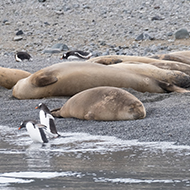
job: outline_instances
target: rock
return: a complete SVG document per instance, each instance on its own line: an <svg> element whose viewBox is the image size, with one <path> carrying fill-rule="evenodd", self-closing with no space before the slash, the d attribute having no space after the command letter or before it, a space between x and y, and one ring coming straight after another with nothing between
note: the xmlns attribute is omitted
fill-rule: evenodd
<svg viewBox="0 0 190 190"><path fill-rule="evenodd" d="M16 35L23 35L24 34L22 30L20 30L16 32Z"/></svg>
<svg viewBox="0 0 190 190"><path fill-rule="evenodd" d="M59 49L53 48L55 49L51 48L46 48L48 49L44 49L43 52L44 53L54 54L55 53L61 53L61 50Z"/></svg>
<svg viewBox="0 0 190 190"><path fill-rule="evenodd" d="M57 10L54 12L58 15L63 15L65 13L61 10Z"/></svg>
<svg viewBox="0 0 190 190"><path fill-rule="evenodd" d="M49 26L50 24L48 22L44 22L44 24Z"/></svg>
<svg viewBox="0 0 190 190"><path fill-rule="evenodd" d="M188 33L187 29L181 29L175 32L175 39L184 39L189 38L189 31Z"/></svg>
<svg viewBox="0 0 190 190"><path fill-rule="evenodd" d="M155 39L148 34L149 33L143 33L145 32L141 33L135 40L137 41L146 40L153 40Z"/></svg>
<svg viewBox="0 0 190 190"><path fill-rule="evenodd" d="M6 19L4 19L3 22L4 24L9 21Z"/></svg>
<svg viewBox="0 0 190 190"><path fill-rule="evenodd" d="M100 41L100 45L103 46L107 45L106 44L106 42L104 41Z"/></svg>
<svg viewBox="0 0 190 190"><path fill-rule="evenodd" d="M58 44L54 44L51 48L52 49L59 49L61 51L65 51L69 50L68 46L66 44L60 43L56 43Z"/></svg>
<svg viewBox="0 0 190 190"><path fill-rule="evenodd" d="M10 25L10 22L6 19L3 20L3 25Z"/></svg>
<svg viewBox="0 0 190 190"><path fill-rule="evenodd" d="M15 41L19 41L23 39L23 37L19 35L20 36L15 36L13 40Z"/></svg>
<svg viewBox="0 0 190 190"><path fill-rule="evenodd" d="M170 32L166 35L168 36L172 36L173 34L173 32Z"/></svg>
<svg viewBox="0 0 190 190"><path fill-rule="evenodd" d="M94 51L92 54L93 57L97 57L102 55L102 53L97 51Z"/></svg>
<svg viewBox="0 0 190 190"><path fill-rule="evenodd" d="M161 21L159 20L163 20L163 18L157 15L151 18L152 21L156 20Z"/></svg>

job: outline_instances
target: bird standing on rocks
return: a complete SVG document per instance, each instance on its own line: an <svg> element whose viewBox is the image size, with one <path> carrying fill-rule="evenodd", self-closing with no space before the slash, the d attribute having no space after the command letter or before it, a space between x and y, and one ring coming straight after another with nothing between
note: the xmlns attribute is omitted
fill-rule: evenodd
<svg viewBox="0 0 190 190"><path fill-rule="evenodd" d="M19 128L19 130L25 127L26 127L27 131L28 131L29 135L34 142L47 143L48 141L47 136L46 138L46 134L45 134L43 129L44 129L47 127L43 125L36 122L37 121L31 120L24 120L26 121L22 122Z"/></svg>
<svg viewBox="0 0 190 190"><path fill-rule="evenodd" d="M45 133L46 131L49 137L53 137L55 138L60 136L57 131L54 121L54 117L52 116L50 111L47 106L43 103L39 103L41 104L37 104L39 105L34 108L36 109L40 109L39 115L40 119L40 123L46 126L47 127L45 131Z"/></svg>
<svg viewBox="0 0 190 190"><path fill-rule="evenodd" d="M66 53L64 53L61 59L88 59L93 55L91 53L77 50L75 51L70 51Z"/></svg>
<svg viewBox="0 0 190 190"><path fill-rule="evenodd" d="M26 52L18 52L15 54L15 58L17 62L22 62L24 60L32 60L31 57L31 55Z"/></svg>

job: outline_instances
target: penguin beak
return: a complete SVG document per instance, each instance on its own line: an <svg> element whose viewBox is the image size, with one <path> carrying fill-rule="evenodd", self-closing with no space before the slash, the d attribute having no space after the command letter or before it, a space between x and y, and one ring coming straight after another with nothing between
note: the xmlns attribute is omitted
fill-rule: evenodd
<svg viewBox="0 0 190 190"><path fill-rule="evenodd" d="M36 106L35 109L38 109L40 107Z"/></svg>
<svg viewBox="0 0 190 190"><path fill-rule="evenodd" d="M21 125L18 129L19 131L21 129Z"/></svg>

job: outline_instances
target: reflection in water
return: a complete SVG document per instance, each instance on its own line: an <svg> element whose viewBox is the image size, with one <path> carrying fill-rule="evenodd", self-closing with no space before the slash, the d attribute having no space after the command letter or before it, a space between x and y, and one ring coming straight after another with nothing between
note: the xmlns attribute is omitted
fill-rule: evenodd
<svg viewBox="0 0 190 190"><path fill-rule="evenodd" d="M45 151L40 151L38 151L42 149L43 150L43 147L46 146L39 143L31 143L28 148L27 148L25 152L27 164L28 166L28 168L36 169L37 168L49 168L50 166L50 157L49 152Z"/></svg>
<svg viewBox="0 0 190 190"><path fill-rule="evenodd" d="M190 189L190 160L189 153L190 147L186 146L175 146L170 143L161 143L157 142L151 143L142 143L135 141L124 141L114 137L98 136L92 136L88 134L80 133L72 133L62 134L65 138L52 139L50 142L44 145L32 142L26 132L21 133L8 128L0 129L3 132L0 135L0 187L8 189L14 187L17 189L21 189L48 188L55 189L59 188L90 189L141 189Z"/></svg>

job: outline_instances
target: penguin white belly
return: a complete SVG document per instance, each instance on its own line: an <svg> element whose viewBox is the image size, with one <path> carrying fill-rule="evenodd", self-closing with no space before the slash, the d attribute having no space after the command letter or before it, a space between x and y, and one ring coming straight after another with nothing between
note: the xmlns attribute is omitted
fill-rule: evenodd
<svg viewBox="0 0 190 190"><path fill-rule="evenodd" d="M26 128L31 138L34 142L38 142L43 143L43 142L40 131L38 127L33 127L35 126L31 123L27 123L26 126Z"/></svg>
<svg viewBox="0 0 190 190"><path fill-rule="evenodd" d="M47 128L44 130L46 134L50 137L56 137L57 135L58 134L53 134L51 131L50 120L53 120L54 123L54 119L53 116L47 113L46 113L42 110L41 109L39 114L40 118L40 123L46 126Z"/></svg>

